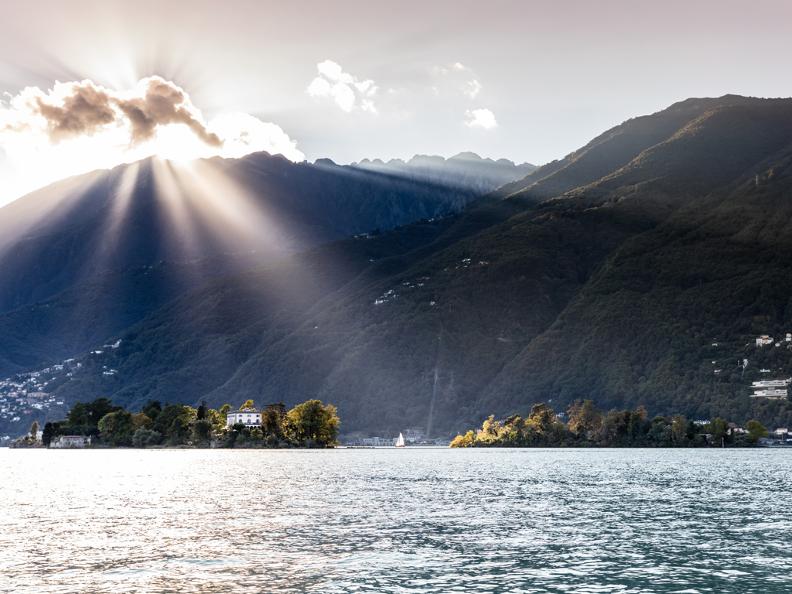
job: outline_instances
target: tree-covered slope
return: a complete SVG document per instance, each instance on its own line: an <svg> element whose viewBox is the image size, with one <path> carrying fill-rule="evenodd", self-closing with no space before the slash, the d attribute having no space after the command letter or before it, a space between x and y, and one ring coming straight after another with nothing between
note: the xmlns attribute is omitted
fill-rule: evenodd
<svg viewBox="0 0 792 594"><path fill-rule="evenodd" d="M121 346L100 356L87 356L85 370L57 388L65 399L104 394L133 407L150 398L193 403L205 398L211 405L244 400L298 402L314 396L338 405L344 431L393 432L411 426L442 434L475 424L488 414L525 413L530 403L545 400L560 408L577 398L593 398L601 407L645 405L650 413L721 414L737 420L755 416L770 424L790 420L786 404L750 400L748 386L757 377L792 375L792 352L782 346L756 350L754 336L792 332L789 271L790 151L792 147L792 101L727 98L685 101L657 114L626 122L561 162L538 169L514 188L501 191L454 216L318 248L241 275L223 277L204 289L176 299L123 334ZM106 378L100 371L108 367L117 372Z"/></svg>
<svg viewBox="0 0 792 594"><path fill-rule="evenodd" d="M455 213L479 195L470 187L451 187L409 178L325 164L292 163L283 158L262 153L239 159L216 159L185 165L149 160L67 180L20 199L0 211L0 375L63 358L82 351L135 323L174 297L197 288L217 276L258 266L283 255L360 233L379 232L422 219Z"/></svg>

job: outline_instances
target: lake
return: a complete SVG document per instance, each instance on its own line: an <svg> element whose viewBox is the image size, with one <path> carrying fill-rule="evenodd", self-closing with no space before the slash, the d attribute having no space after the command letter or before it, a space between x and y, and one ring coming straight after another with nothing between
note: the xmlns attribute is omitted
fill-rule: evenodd
<svg viewBox="0 0 792 594"><path fill-rule="evenodd" d="M341 593L346 592L582 592L792 592L792 450L461 450L408 448L312 451L190 450L0 450L0 592L31 593L145 592L234 593L291 592Z"/></svg>

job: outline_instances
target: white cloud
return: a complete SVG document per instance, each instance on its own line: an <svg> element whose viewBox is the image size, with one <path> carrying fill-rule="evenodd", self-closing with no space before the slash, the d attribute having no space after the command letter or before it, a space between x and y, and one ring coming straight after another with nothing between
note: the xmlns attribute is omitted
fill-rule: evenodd
<svg viewBox="0 0 792 594"><path fill-rule="evenodd" d="M310 96L318 98L331 98L339 108L348 113L358 108L364 111L376 114L377 110L374 99L378 91L376 83L370 79L361 80L346 71L337 63L331 60L326 60L317 64L318 75L311 81L306 90Z"/></svg>
<svg viewBox="0 0 792 594"><path fill-rule="evenodd" d="M463 92L466 96L474 100L481 90L482 86L477 79L472 79L466 82Z"/></svg>
<svg viewBox="0 0 792 594"><path fill-rule="evenodd" d="M475 99L484 87L476 77L472 69L460 62L456 62L448 66L435 67L433 71L436 77L442 80L447 93L460 93L466 96L470 99ZM431 87L433 93L440 95L440 88L436 85Z"/></svg>
<svg viewBox="0 0 792 594"><path fill-rule="evenodd" d="M304 159L295 142L276 124L264 122L251 115L242 113L222 114L207 121L186 92L172 82L155 76L142 79L133 89L111 90L89 81L57 83L49 90L32 87L25 88L19 94L0 101L0 152L5 155L0 186L0 204L56 180L96 169L109 168L153 155L171 159L186 160L215 156L239 157L252 152L265 150L271 153L279 153L297 162Z"/></svg>
<svg viewBox="0 0 792 594"><path fill-rule="evenodd" d="M479 109L467 110L465 115L466 115L465 125L471 128L480 128L486 130L494 129L498 125L494 114L491 110L484 108L477 108Z"/></svg>

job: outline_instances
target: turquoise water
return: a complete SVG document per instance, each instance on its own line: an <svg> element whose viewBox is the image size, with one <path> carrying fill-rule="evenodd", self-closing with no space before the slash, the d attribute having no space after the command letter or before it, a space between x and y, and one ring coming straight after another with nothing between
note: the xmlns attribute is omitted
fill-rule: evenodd
<svg viewBox="0 0 792 594"><path fill-rule="evenodd" d="M0 450L0 593L139 592L318 592L564 592L792 592L792 450L458 450L409 448L402 450L272 451L66 451Z"/></svg>

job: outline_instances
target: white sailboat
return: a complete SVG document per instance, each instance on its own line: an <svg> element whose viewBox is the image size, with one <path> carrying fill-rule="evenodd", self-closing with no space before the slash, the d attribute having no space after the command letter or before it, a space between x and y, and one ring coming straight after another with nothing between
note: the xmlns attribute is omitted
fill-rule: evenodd
<svg viewBox="0 0 792 594"><path fill-rule="evenodd" d="M400 432L395 444L395 447L400 448L406 447L405 446L405 441L402 433Z"/></svg>

